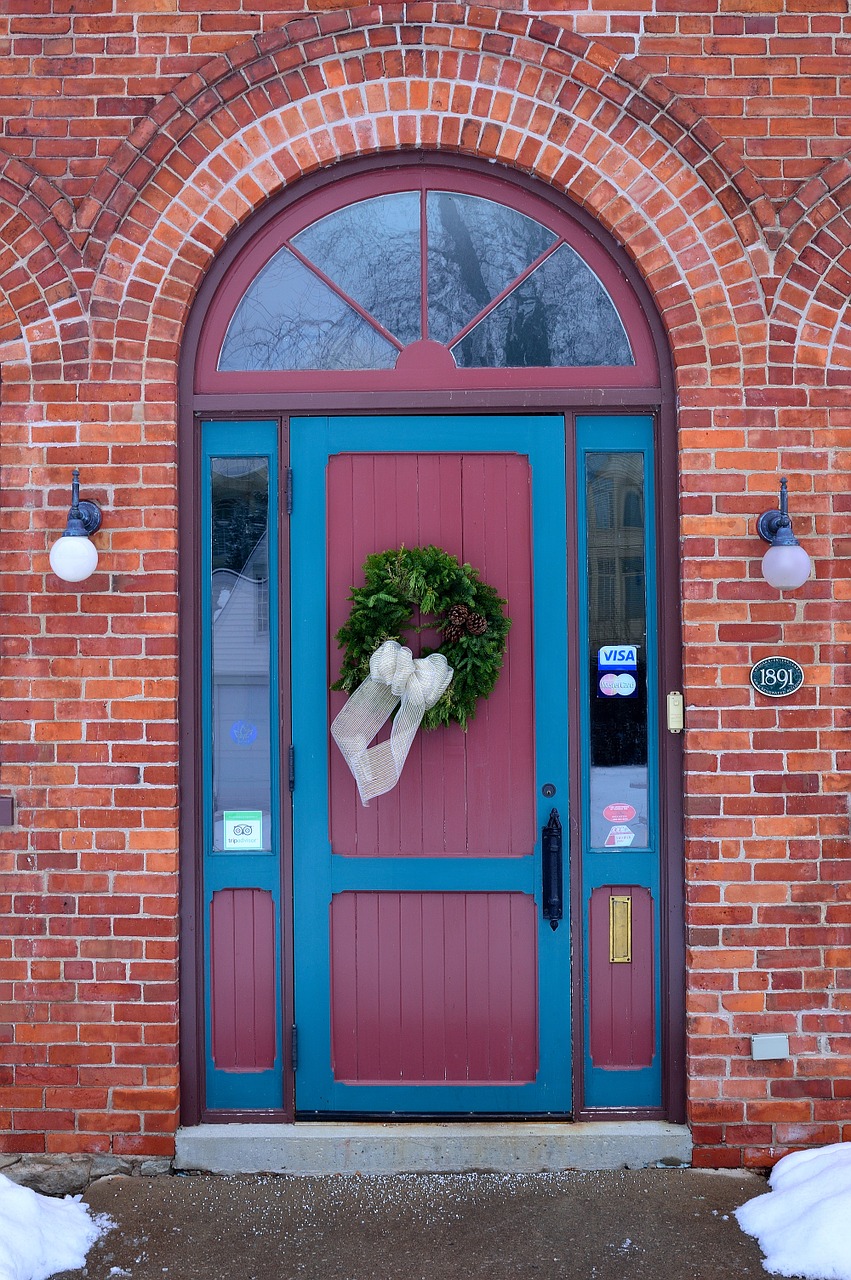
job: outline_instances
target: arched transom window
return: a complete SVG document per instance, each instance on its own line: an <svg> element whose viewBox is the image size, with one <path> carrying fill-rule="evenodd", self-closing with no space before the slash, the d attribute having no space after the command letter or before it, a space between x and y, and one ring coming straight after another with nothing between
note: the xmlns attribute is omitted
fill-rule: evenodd
<svg viewBox="0 0 851 1280"><path fill-rule="evenodd" d="M338 182L270 219L232 263L206 319L196 369L197 390L279 386L359 385L365 377L379 387L395 374L407 382L440 379L461 385L558 385L647 385L656 381L655 362L644 316L625 278L598 240L565 212L499 178L421 165Z"/></svg>

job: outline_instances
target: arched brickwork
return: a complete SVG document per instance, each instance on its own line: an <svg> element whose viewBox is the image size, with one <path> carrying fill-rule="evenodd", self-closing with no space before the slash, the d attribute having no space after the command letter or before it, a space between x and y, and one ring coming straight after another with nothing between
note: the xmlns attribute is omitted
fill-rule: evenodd
<svg viewBox="0 0 851 1280"><path fill-rule="evenodd" d="M699 123L667 116L645 86L639 91L609 72L612 58L584 39L530 20L515 34L516 18L490 11L496 28L442 27L410 33L364 23L371 11L359 11L361 23L331 30L318 18L306 19L245 45L175 90L162 105L156 137L140 139L133 161L129 143L80 213L93 221L87 261L102 263L93 288L94 377L110 377L109 355L120 325L122 355L138 369L138 380L160 384L177 358L183 322L199 282L227 234L284 185L338 159L410 148L444 150L489 158L540 177L584 206L627 247L653 292L668 329L682 386L740 381L742 361L763 359L759 329L761 249L757 225L719 165L709 158ZM742 331L757 350L743 355L738 338ZM148 308L157 342L149 343Z"/></svg>
<svg viewBox="0 0 851 1280"><path fill-rule="evenodd" d="M16 158L0 155L0 290L27 340L28 358L34 374L57 365L62 367L63 375L72 381L82 376L88 365L87 325L73 272L79 265L79 254L68 236L74 213L70 203L45 179Z"/></svg>
<svg viewBox="0 0 851 1280"><path fill-rule="evenodd" d="M784 253L777 256L787 268L778 288L771 317L770 348L772 363L795 366L795 382L806 385L841 384L848 379L848 302L851 293L851 181L844 171L845 181L822 199L791 231Z"/></svg>

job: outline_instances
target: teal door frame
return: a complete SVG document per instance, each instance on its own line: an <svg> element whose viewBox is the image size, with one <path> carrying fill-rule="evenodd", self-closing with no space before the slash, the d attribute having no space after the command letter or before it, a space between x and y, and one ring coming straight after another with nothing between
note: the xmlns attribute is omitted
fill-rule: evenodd
<svg viewBox="0 0 851 1280"><path fill-rule="evenodd" d="M540 830L554 802L540 795L541 784L549 780L567 800L566 592L564 424L561 417L473 416L404 417L306 419L291 421L291 458L296 496L291 525L294 611L292 629L293 670L305 673L294 684L292 718L298 782L294 796L295 1004L299 1037L296 1112L467 1114L471 1113L566 1114L571 1109L569 979L570 932L567 922L555 932L538 917L540 1064L536 1082L516 1085L350 1084L335 1080L332 1074L329 1005L330 969L328 946L316 934L327 917L332 894L359 887L474 892L486 886L534 895L540 904L541 856ZM403 449L433 452L510 452L529 456L532 472L537 706L548 711L536 717L538 835L533 856L523 858L407 859L404 866L384 859L345 858L331 853L328 830L328 678L325 663L315 661L317 637L327 635L325 592L325 468L329 454L343 452L394 452Z"/></svg>
<svg viewBox="0 0 851 1280"><path fill-rule="evenodd" d="M270 853L233 856L213 852L206 839L203 860L205 987L210 992L209 909L213 893L226 884L252 884L275 896L278 972L294 953L295 1016L300 1031L295 1104L298 1113L553 1114L636 1111L662 1113L664 1078L663 1036L666 994L660 977L665 950L664 812L659 802L663 731L655 584L657 503L653 419L649 414L580 414L566 470L576 473L575 495L566 489L563 416L502 415L309 418L292 423L291 452L296 498L289 531L293 578L291 635L294 669L309 674L293 683L292 734L299 774L293 807L295 903L292 949L286 935L287 840L278 842L284 787L273 799L276 842ZM478 869L459 859L414 859L416 879L401 877L383 860L332 856L328 839L327 793L328 735L327 672L323 663L311 662L306 646L325 634L324 472L331 453L398 450L400 438L406 448L439 452L487 451L525 454L532 463L535 624L547 652L536 663L536 702L549 708L562 731L536 728L538 836L533 857L522 859L487 858ZM314 925L334 894L359 887L367 880L371 889L431 888L438 882L447 891L476 891L477 872L488 871L494 888L541 894L540 831L553 803L558 804L564 827L565 921L554 935L539 916L541 1025L553 1023L542 1043L541 1069L534 1085L352 1085L334 1081L331 1070L327 951L316 953ZM625 851L604 851L592 846L589 833L588 663L578 660L571 684L543 685L542 669L560 664L554 636L568 636L568 601L576 601L575 651L587 654L586 512L583 479L586 456L599 451L640 453L643 458L647 590L649 829L647 843ZM652 1065L635 1070L600 1068L591 1058L588 990L589 900L594 888L627 883L644 887L653 898L655 1047ZM282 493L286 457L279 456L279 420L205 422L202 446L203 548L202 555L202 694L204 742L210 742L209 642L209 457L263 455L270 465L270 560L278 557L278 492ZM277 1049L273 1068L261 1073L218 1071L210 1058L210 999L203 1022L208 1061L206 1104L207 1111L280 1113L285 1106L284 1074L289 1063L288 992L278 979L275 1017ZM570 983L571 924L567 902L573 842L573 927L581 931L584 969L572 982L584 1052L575 1063L574 1098L571 1094ZM575 499L578 580L574 590L568 585L566 498ZM273 638L286 626L273 590L270 602ZM578 708L577 732L568 751L569 704ZM555 784L561 804L540 796L543 780ZM271 695L273 716L285 712L274 677ZM273 777L282 778L282 760L273 734ZM204 811L210 813L209 768L204 767ZM579 805L569 820L567 798L572 788ZM575 782L567 776L569 760L579 766Z"/></svg>

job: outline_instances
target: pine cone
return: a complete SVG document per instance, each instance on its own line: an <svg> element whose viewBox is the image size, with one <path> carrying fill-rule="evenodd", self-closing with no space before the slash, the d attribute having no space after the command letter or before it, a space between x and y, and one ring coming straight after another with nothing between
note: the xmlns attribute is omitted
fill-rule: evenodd
<svg viewBox="0 0 851 1280"><path fill-rule="evenodd" d="M467 622L467 629L472 636L481 636L487 629L488 624L486 619L482 614L474 612L470 612Z"/></svg>
<svg viewBox="0 0 851 1280"><path fill-rule="evenodd" d="M462 637L465 633L465 627L463 624L455 625L448 621L443 628L443 640L449 644L456 644Z"/></svg>
<svg viewBox="0 0 851 1280"><path fill-rule="evenodd" d="M447 613L447 624L455 628L460 628L462 631L467 624L470 613L469 607L462 602L451 605Z"/></svg>

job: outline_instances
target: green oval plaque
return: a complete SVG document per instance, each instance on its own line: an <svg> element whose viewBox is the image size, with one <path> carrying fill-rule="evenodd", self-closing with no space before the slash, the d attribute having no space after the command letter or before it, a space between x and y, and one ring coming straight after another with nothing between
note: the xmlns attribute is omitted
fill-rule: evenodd
<svg viewBox="0 0 851 1280"><path fill-rule="evenodd" d="M785 697L795 692L804 684L804 670L796 661L782 656L769 656L756 663L750 670L750 682L757 691L769 697Z"/></svg>

